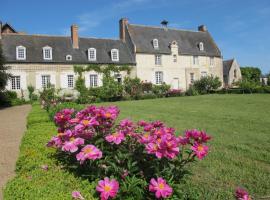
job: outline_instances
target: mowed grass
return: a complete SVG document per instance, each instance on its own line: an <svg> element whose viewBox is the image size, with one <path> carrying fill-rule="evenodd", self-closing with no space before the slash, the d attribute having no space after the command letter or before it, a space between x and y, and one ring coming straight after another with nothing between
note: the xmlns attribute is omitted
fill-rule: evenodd
<svg viewBox="0 0 270 200"><path fill-rule="evenodd" d="M176 128L178 134L182 134L187 129L195 128L207 131L214 138L210 143L210 154L203 160L192 164L191 168L193 175L186 178L181 187L183 192L187 194L185 199L214 200L233 199L234 190L238 186L246 187L254 197L270 196L270 95L264 94L252 95L210 95L190 97L167 98L150 100L117 102L98 104L99 105L117 105L121 110L120 119L129 118L135 121L142 119L151 121L156 120L164 121L169 126ZM55 150L44 146L51 137L56 134L56 127L50 122L46 112L40 109L40 105L34 105L28 119L28 127L21 144L19 157L16 168L16 177L8 182L4 191L4 199L9 200L31 199L58 200L71 199L71 192L78 189L87 200L96 199L95 188L96 182L91 183L83 177L79 177L62 167L55 156ZM41 165L49 165L48 171L41 170Z"/></svg>
<svg viewBox="0 0 270 200"><path fill-rule="evenodd" d="M187 193L190 198L205 199L233 199L233 194L236 187L241 186L246 187L254 197L270 196L270 95L264 94L253 94L251 95L209 95L189 97L168 98L151 100L135 101L117 102L112 104L119 106L121 110L120 118L129 118L133 120L160 120L165 122L170 126L176 128L178 134L182 134L187 129L195 128L207 131L214 138L210 143L210 151L209 156L205 159L196 163L192 167L193 175L187 179L187 183L183 184L183 190ZM102 105L109 105L113 103L106 103Z"/></svg>

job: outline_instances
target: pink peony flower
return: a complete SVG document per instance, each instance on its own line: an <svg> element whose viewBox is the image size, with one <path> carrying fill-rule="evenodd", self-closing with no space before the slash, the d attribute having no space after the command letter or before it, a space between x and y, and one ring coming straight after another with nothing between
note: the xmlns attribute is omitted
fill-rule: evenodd
<svg viewBox="0 0 270 200"><path fill-rule="evenodd" d="M84 163L84 161L88 159L93 160L100 159L102 156L102 152L97 148L93 145L86 145L81 151L81 152L76 155L76 159L81 162L80 163L80 164Z"/></svg>
<svg viewBox="0 0 270 200"><path fill-rule="evenodd" d="M114 143L118 145L119 144L124 140L125 140L125 137L123 133L121 132L118 132L108 135L105 137L106 141L111 142L109 143Z"/></svg>
<svg viewBox="0 0 270 200"><path fill-rule="evenodd" d="M48 143L47 142L47 147L54 147L58 148L62 147L62 142L61 138L55 136L54 135Z"/></svg>
<svg viewBox="0 0 270 200"><path fill-rule="evenodd" d="M73 199L77 199L84 200L84 198L79 191L73 191L72 193L72 197Z"/></svg>
<svg viewBox="0 0 270 200"><path fill-rule="evenodd" d="M166 198L172 195L173 191L173 190L166 182L163 178L158 177L157 180L153 178L150 180L149 191L154 192L156 197L157 198Z"/></svg>
<svg viewBox="0 0 270 200"><path fill-rule="evenodd" d="M117 194L119 187L119 183L114 179L111 180L107 177L103 179L105 180L100 180L96 188L97 191L100 192L100 196L101 200L106 200L110 197L114 198Z"/></svg>
<svg viewBox="0 0 270 200"><path fill-rule="evenodd" d="M77 138L71 137L68 142L67 140L62 147L62 151L70 152L73 153L77 151L78 150L78 146L81 145L85 144L84 143L84 139L80 138Z"/></svg>
<svg viewBox="0 0 270 200"><path fill-rule="evenodd" d="M208 153L208 146L201 144L197 142L195 142L193 146L192 145L191 150L193 150L198 158L201 159L203 159Z"/></svg>
<svg viewBox="0 0 270 200"><path fill-rule="evenodd" d="M252 200L251 197L245 189L241 188L237 188L235 192L235 198L238 200Z"/></svg>

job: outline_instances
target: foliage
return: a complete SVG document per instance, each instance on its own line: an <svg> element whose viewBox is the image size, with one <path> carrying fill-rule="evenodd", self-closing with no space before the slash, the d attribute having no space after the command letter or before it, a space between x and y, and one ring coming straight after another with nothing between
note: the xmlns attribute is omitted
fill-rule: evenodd
<svg viewBox="0 0 270 200"><path fill-rule="evenodd" d="M11 75L9 73L8 74L6 70L9 68L5 66L5 60L2 49L2 45L0 41L0 91L1 93L4 89L5 91L5 87L7 83L7 82Z"/></svg>
<svg viewBox="0 0 270 200"><path fill-rule="evenodd" d="M256 83L256 82L245 79L243 79L236 84L242 89L243 93L253 93L253 92L256 88L257 86L258 88L258 83Z"/></svg>
<svg viewBox="0 0 270 200"><path fill-rule="evenodd" d="M199 93L197 89L192 85L190 85L185 94L188 96L195 96L199 95Z"/></svg>
<svg viewBox="0 0 270 200"><path fill-rule="evenodd" d="M103 79L103 85L100 90L100 96L99 96L102 100L107 101L113 101L120 100L122 98L123 90L123 86L121 84L114 80L114 78L109 76L104 76Z"/></svg>
<svg viewBox="0 0 270 200"><path fill-rule="evenodd" d="M241 67L241 69L242 79L247 80L245 81L259 83L260 81L261 74L261 70L259 68L255 67Z"/></svg>
<svg viewBox="0 0 270 200"><path fill-rule="evenodd" d="M56 92L54 87L49 86L48 88L43 88L42 91L38 92L40 93L40 98L41 106L47 111L49 111L50 108L56 106L57 102L57 97Z"/></svg>
<svg viewBox="0 0 270 200"><path fill-rule="evenodd" d="M34 86L30 85L28 86L27 87L29 95L29 99L30 101L37 100L35 95L34 94L34 90L35 90Z"/></svg>
<svg viewBox="0 0 270 200"><path fill-rule="evenodd" d="M157 199L161 194L164 198L172 195L171 187L177 186L189 171L187 167L189 163L194 162L197 158L202 159L208 154L208 146L204 145L211 139L205 132L196 130L186 130L184 136L176 136L173 128L168 127L160 121L146 122L142 120L135 124L128 119L121 120L116 126L115 123L119 114L119 109L113 106L107 107L102 107L90 106L76 113L73 109L64 109L56 114L54 118L58 128L58 134L49 141L47 146L57 148L59 157L66 167L72 166L75 171L79 176L86 177L91 181L108 177L112 177L118 181L113 184L117 187L111 197L118 191L118 183L120 183L120 189L118 197L121 199L134 199L134 195L140 199L144 198L149 199L154 197L154 194L148 192L145 186L149 185L150 191L154 192ZM159 188L155 188L156 182L155 177L159 177L157 181L169 190L166 192ZM107 183L100 181L98 191L102 193L109 192L101 188ZM109 178L107 182L109 185Z"/></svg>
<svg viewBox="0 0 270 200"><path fill-rule="evenodd" d="M201 77L201 78L202 79L194 81L193 85L196 90L201 94L207 94L214 90L218 89L222 84L218 77L210 76Z"/></svg>
<svg viewBox="0 0 270 200"><path fill-rule="evenodd" d="M164 83L160 84L162 85L154 85L152 86L152 90L155 95L159 97L165 97L167 93L168 93L170 89L170 85L168 85Z"/></svg>
<svg viewBox="0 0 270 200"><path fill-rule="evenodd" d="M146 93L142 95L141 98L142 99L153 99L158 98L155 94L151 93Z"/></svg>
<svg viewBox="0 0 270 200"><path fill-rule="evenodd" d="M124 89L127 94L129 94L132 99L140 99L140 98L142 94L142 87L141 80L138 78L134 78L126 77L124 80Z"/></svg>
<svg viewBox="0 0 270 200"><path fill-rule="evenodd" d="M183 96L184 94L182 90L178 89L172 89L168 91L166 95L168 97L172 97Z"/></svg>
<svg viewBox="0 0 270 200"><path fill-rule="evenodd" d="M153 85L151 82L142 82L142 89L144 93L150 93L152 91Z"/></svg>

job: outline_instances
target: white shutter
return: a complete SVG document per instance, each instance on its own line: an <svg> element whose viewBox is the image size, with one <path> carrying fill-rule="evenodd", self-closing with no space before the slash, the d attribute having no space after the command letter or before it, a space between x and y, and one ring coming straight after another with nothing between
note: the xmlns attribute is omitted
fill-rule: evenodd
<svg viewBox="0 0 270 200"><path fill-rule="evenodd" d="M36 89L42 89L42 83L41 78L41 74L36 74Z"/></svg>
<svg viewBox="0 0 270 200"><path fill-rule="evenodd" d="M85 73L85 77L84 75L85 79L85 85L88 89L90 86L90 73Z"/></svg>
<svg viewBox="0 0 270 200"><path fill-rule="evenodd" d="M67 74L61 74L60 77L60 87L63 89L68 87L67 82Z"/></svg>
<svg viewBox="0 0 270 200"><path fill-rule="evenodd" d="M103 75L102 74L98 74L98 82L97 80L98 84L99 87L103 85Z"/></svg>
<svg viewBox="0 0 270 200"><path fill-rule="evenodd" d="M50 82L53 86L54 84L55 89L56 87L56 78L55 74L50 74L50 78L51 78Z"/></svg>
<svg viewBox="0 0 270 200"><path fill-rule="evenodd" d="M21 75L21 89L26 90L27 88L26 75L26 73L21 73L20 77Z"/></svg>

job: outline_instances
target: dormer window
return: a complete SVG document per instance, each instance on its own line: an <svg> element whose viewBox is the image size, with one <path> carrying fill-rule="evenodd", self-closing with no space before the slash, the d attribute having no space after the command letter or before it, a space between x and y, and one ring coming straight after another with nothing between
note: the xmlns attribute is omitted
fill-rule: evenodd
<svg viewBox="0 0 270 200"><path fill-rule="evenodd" d="M158 49L159 47L158 39L153 39L153 45L154 49Z"/></svg>
<svg viewBox="0 0 270 200"><path fill-rule="evenodd" d="M118 49L112 49L111 52L111 57L112 61L119 61L119 53Z"/></svg>
<svg viewBox="0 0 270 200"><path fill-rule="evenodd" d="M44 47L43 48L43 59L46 60L52 60L52 48L48 46Z"/></svg>
<svg viewBox="0 0 270 200"><path fill-rule="evenodd" d="M200 42L199 45L199 49L200 51L204 51L204 46L203 42Z"/></svg>
<svg viewBox="0 0 270 200"><path fill-rule="evenodd" d="M26 60L26 48L23 46L17 46L16 49L16 59L19 60Z"/></svg>
<svg viewBox="0 0 270 200"><path fill-rule="evenodd" d="M72 56L70 55L66 55L66 61L72 61Z"/></svg>
<svg viewBox="0 0 270 200"><path fill-rule="evenodd" d="M96 61L96 49L94 48L89 48L88 51L88 60L91 61Z"/></svg>

